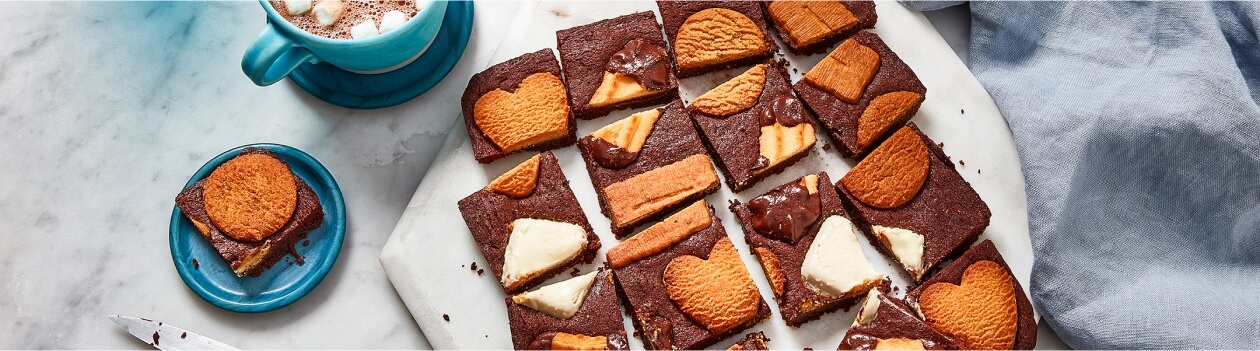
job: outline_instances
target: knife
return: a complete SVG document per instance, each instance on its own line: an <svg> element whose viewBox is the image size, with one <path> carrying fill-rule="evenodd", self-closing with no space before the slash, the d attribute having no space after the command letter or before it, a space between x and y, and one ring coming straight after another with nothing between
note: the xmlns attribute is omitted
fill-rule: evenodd
<svg viewBox="0 0 1260 351"><path fill-rule="evenodd" d="M167 324L143 318L115 315L110 315L109 318L114 322L125 329L128 333L145 342L161 350L239 350L239 349L201 335Z"/></svg>

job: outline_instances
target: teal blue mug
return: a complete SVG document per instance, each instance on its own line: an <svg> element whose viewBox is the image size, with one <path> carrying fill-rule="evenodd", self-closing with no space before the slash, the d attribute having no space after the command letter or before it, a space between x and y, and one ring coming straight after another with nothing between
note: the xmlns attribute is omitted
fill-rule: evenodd
<svg viewBox="0 0 1260 351"><path fill-rule="evenodd" d="M285 20L267 0L259 0L267 15L268 24L247 50L242 60L242 70L256 85L263 86L277 83L302 64L325 62L351 72L366 74L384 73L402 67L423 54L440 29L447 6L447 1L431 0L412 18L401 27L375 37L364 39L330 39L306 32Z"/></svg>

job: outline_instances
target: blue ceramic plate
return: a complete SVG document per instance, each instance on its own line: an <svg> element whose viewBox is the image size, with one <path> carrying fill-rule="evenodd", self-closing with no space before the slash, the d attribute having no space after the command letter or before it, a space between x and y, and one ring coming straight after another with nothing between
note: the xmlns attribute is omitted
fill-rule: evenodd
<svg viewBox="0 0 1260 351"><path fill-rule="evenodd" d="M302 89L322 100L341 107L361 109L373 109L389 107L411 100L427 91L443 79L455 65L466 49L473 22L473 6L471 1L453 1L448 4L441 28L427 50L412 62L396 70L379 74L360 74L346 71L328 63L303 64L289 74L289 78Z"/></svg>
<svg viewBox="0 0 1260 351"><path fill-rule="evenodd" d="M188 287L206 301L221 308L236 312L253 313L271 311L288 305L302 298L321 282L337 259L345 233L345 206L339 187L327 169L311 156L295 148L277 144L250 144L229 150L215 157L199 169L186 184L185 188L206 177L219 165L236 156L246 147L262 148L273 152L289 165L295 175L303 179L316 192L325 215L321 226L308 233L308 238L297 243L295 251L305 259L299 264L292 255L287 256L257 277L238 277L210 244L176 206L172 215L170 229L170 247L175 267Z"/></svg>

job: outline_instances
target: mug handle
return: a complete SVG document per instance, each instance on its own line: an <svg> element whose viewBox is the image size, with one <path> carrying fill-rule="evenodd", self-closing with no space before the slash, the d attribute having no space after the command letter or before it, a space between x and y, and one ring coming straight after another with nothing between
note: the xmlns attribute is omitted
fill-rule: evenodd
<svg viewBox="0 0 1260 351"><path fill-rule="evenodd" d="M311 61L314 56L307 48L297 45L287 37L279 33L273 25L269 23L257 37L243 57L241 66L245 74L258 86L265 86L273 84L281 80L300 65Z"/></svg>

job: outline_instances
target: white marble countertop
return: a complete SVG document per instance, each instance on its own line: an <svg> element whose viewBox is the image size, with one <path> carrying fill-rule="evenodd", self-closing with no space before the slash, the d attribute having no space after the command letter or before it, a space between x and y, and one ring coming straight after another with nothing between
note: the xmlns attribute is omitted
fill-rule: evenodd
<svg viewBox="0 0 1260 351"><path fill-rule="evenodd" d="M458 98L469 76L485 64L520 4L511 2L477 3L473 36L460 63L444 81L424 96L394 108L372 111L347 110L320 102L286 81L270 87L256 87L240 72L240 56L266 22L257 2L0 2L0 86L0 177L0 218L5 223L0 248L0 348L148 348L109 321L109 313L163 320L240 348L425 348L429 345L392 288L377 260L379 252L458 113ZM166 238L174 197L201 164L226 149L258 141L292 145L318 158L340 183L348 210L347 234L340 258L323 283L296 304L265 314L240 314L221 310L201 300L182 283L172 264ZM959 55L965 55L968 22L965 7L928 14ZM1043 325L1041 346L1060 345L1046 329Z"/></svg>

